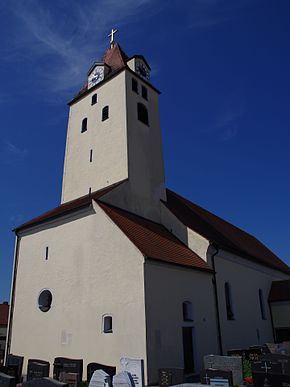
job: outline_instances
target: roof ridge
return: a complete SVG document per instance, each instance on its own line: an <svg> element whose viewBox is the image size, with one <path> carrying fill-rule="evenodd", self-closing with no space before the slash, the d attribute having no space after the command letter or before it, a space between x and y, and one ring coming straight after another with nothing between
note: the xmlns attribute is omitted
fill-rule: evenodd
<svg viewBox="0 0 290 387"><path fill-rule="evenodd" d="M98 199L95 200L100 204L104 205L112 209L118 210L122 212L124 212L128 214L141 219L149 223L151 223L161 227L166 231L168 232L170 236L180 244L186 247L186 248L190 248L171 232L161 223L157 222L139 215L124 209L107 203ZM198 254L193 251L194 254L198 255Z"/></svg>
<svg viewBox="0 0 290 387"><path fill-rule="evenodd" d="M226 239L226 240L232 244L232 242L222 233L214 226L207 220L202 218L200 214L195 214L195 216L198 216L201 220L201 221L205 223L214 229L221 237ZM191 210L192 210L190 206L187 202L191 202L187 199L178 194L173 191L169 190L169 191L177 197L181 198L186 201L184 204ZM197 205L197 206L211 215L215 215L210 212ZM223 219L216 216L218 218L223 221ZM194 204L193 202L192 204ZM211 240L210 242L212 242Z"/></svg>
<svg viewBox="0 0 290 387"><path fill-rule="evenodd" d="M144 244L142 252L142 245L140 248L140 228L139 231L139 236L129 230L132 226L137 224L143 231L146 230L147 238L150 238L150 234L157 235L161 238L159 241L151 237L150 242L151 247L158 249L167 244L173 243L174 248L179 249L184 249L189 252L191 259L197 260L194 267L201 270L212 271L207 262L202 259L197 253L192 250L183 242L172 233L161 223L156 222L129 211L104 202L101 200L97 200L98 204L116 225L138 249L145 257L161 260L158 257L144 253ZM130 225L123 224L121 219L115 216L127 219L130 223ZM184 265L184 263L174 262L178 264ZM141 219L141 224L137 221ZM168 260L168 262L175 263L172 261ZM175 259L180 259L180 257L176 257ZM163 261L167 261L164 258Z"/></svg>
<svg viewBox="0 0 290 387"><path fill-rule="evenodd" d="M163 224L158 222L144 217L140 215L130 211L126 209L121 208L109 203L104 202L104 201L97 198L96 201L114 209L119 210L125 212L130 215L135 216L146 221L150 222L154 224L163 226L166 230L168 230Z"/></svg>
<svg viewBox="0 0 290 387"><path fill-rule="evenodd" d="M185 198L173 191L167 188L167 192L171 195L172 199L178 201L175 205L184 206L193 214L193 224L185 224L190 228L204 236L207 239L214 242L222 248L222 249L234 252L235 254L256 260L260 264L269 266L277 270L290 273L290 267L264 244L254 236L227 221ZM174 202L171 205L168 201L167 207L174 213ZM181 217L186 216L181 214L182 208L178 209L176 206L177 215L178 218L178 211ZM201 225L195 224L194 218ZM203 228L208 226L208 232Z"/></svg>
<svg viewBox="0 0 290 387"><path fill-rule="evenodd" d="M185 203L190 209L190 204L191 204L201 209L201 210L206 212L212 216L226 223L235 228L252 237L256 239L255 237L246 231L235 225L227 220L226 220L210 211L206 209L198 204L192 202L188 199L167 188L167 190L171 192L174 195L181 198L187 202L189 202L189 204L187 203ZM209 222L205 220L205 222L209 223L210 224Z"/></svg>
<svg viewBox="0 0 290 387"><path fill-rule="evenodd" d="M262 242L253 235L239 227L215 214L199 205L190 201L189 199L185 198L184 197L169 189L168 190L177 197L179 197L186 201L185 205L189 208L191 208L190 205L191 204L197 207L211 216L212 216L218 220L223 222L245 234L256 241L257 242L262 246L267 249L273 254L282 262L285 263L274 253ZM202 219L204 222L208 224L216 230L222 237L227 239L228 240L232 243L227 237L227 236L220 232L216 226L212 224L208 221L204 219ZM196 215L200 217L202 217L198 214L194 214Z"/></svg>

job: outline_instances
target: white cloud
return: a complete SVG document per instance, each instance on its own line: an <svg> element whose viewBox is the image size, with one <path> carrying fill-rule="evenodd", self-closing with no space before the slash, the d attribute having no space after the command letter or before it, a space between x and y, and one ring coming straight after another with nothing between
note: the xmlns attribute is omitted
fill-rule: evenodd
<svg viewBox="0 0 290 387"><path fill-rule="evenodd" d="M218 132L220 141L224 142L233 139L237 134L238 136L238 122L242 115L242 110L237 108L230 107L228 106L218 117L216 121L215 128L216 131Z"/></svg>
<svg viewBox="0 0 290 387"><path fill-rule="evenodd" d="M3 163L10 164L17 162L22 162L27 157L29 153L27 149L21 148L9 141L3 141L2 144L0 151L0 155L3 162Z"/></svg>
<svg viewBox="0 0 290 387"><path fill-rule="evenodd" d="M45 87L50 87L53 92L65 92L73 90L80 86L91 63L98 58L108 45L107 35L112 27L120 27L123 23L127 23L147 5L153 0L123 0L77 1L73 0L69 1L60 0L56 2L44 2L37 0L16 0L8 3L8 10L13 15L18 33L13 50L5 53L6 60L15 60L15 50L27 60L39 61L39 66L37 76L41 82L45 82Z"/></svg>
<svg viewBox="0 0 290 387"><path fill-rule="evenodd" d="M206 116L213 117L204 127L200 129L200 132L210 136L214 136L218 141L225 142L231 140L239 134L240 120L243 116L244 110L242 107L241 103L231 101L219 107L217 113L209 112Z"/></svg>

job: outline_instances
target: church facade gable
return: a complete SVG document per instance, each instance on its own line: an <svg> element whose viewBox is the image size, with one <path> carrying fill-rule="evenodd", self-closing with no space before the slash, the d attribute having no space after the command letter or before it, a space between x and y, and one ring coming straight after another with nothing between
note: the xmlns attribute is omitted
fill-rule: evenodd
<svg viewBox="0 0 290 387"><path fill-rule="evenodd" d="M70 219L64 220L60 218L50 223L46 223L31 230L26 230L22 235L19 231L18 272L15 289L15 298L10 352L25 356L25 362L30 358L46 359L52 364L55 356L83 358L85 364L95 361L105 364L117 365L125 350L128 356L146 359L146 337L143 256L139 251L96 203L87 209L78 212ZM52 293L52 301L50 309L44 313L38 308L39 294L46 289ZM103 318L106 314L112 316L112 333L104 333ZM47 245L49 249L48 260L45 254ZM138 339L132 339L132 331Z"/></svg>

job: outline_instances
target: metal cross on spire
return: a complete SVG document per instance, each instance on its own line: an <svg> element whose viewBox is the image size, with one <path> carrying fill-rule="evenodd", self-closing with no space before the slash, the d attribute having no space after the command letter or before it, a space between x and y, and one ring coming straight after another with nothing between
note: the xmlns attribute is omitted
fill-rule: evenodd
<svg viewBox="0 0 290 387"><path fill-rule="evenodd" d="M110 42L111 48L114 44L114 34L119 30L115 29L115 31L112 27L111 33L107 36L110 37Z"/></svg>

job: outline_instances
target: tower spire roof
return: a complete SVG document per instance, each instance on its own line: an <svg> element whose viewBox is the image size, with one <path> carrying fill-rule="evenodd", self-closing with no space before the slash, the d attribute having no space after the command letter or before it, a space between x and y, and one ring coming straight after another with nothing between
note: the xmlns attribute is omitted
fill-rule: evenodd
<svg viewBox="0 0 290 387"><path fill-rule="evenodd" d="M109 66L110 66L111 72L113 72L125 66L129 58L121 48L119 44L118 43L114 43L110 48L108 48L103 57L102 61Z"/></svg>

